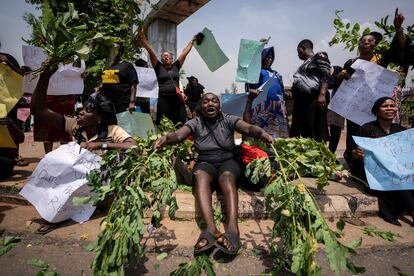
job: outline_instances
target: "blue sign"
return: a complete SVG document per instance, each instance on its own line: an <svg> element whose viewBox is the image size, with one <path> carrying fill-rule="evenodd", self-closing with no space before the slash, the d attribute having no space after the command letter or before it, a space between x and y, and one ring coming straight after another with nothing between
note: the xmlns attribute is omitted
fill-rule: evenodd
<svg viewBox="0 0 414 276"><path fill-rule="evenodd" d="M409 129L404 131L400 132L380 138L369 138L353 136L357 145L365 151L364 160L365 170L368 182L371 189L384 191L403 190L414 190L414 129Z"/></svg>

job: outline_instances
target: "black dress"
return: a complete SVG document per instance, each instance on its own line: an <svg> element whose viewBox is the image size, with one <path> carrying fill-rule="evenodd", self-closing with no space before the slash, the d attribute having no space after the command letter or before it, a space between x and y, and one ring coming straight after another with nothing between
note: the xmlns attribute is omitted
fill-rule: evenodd
<svg viewBox="0 0 414 276"><path fill-rule="evenodd" d="M379 212L379 216L383 218L384 220L395 224L398 223L398 216L404 212L414 212L414 190L385 191L370 190L369 192L378 197ZM383 137L392 134L405 130L406 129L398 124L391 124L390 134L385 132L377 121L373 121L361 126L356 136L375 138ZM363 161L362 159L354 159L354 168L351 169L352 174L361 179L367 182ZM358 148L352 138L352 149Z"/></svg>

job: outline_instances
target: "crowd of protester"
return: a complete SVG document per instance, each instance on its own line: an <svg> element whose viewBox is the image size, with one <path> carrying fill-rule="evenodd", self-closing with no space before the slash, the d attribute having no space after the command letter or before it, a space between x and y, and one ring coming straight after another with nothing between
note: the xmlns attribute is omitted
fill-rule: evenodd
<svg viewBox="0 0 414 276"><path fill-rule="evenodd" d="M234 132L270 143L274 138L287 137L304 137L328 143L331 151L336 152L345 119L326 107L343 80L350 78L353 73L352 64L358 59L369 61L385 67L391 62L400 64L408 71L407 59L401 58L412 43L402 30L403 16L397 12L394 21L396 33L389 51L379 56L374 49L382 39L382 35L376 32L365 34L359 39L359 56L348 61L342 66L332 66L326 52L315 52L312 40L304 39L297 44L297 55L303 62L293 76L292 94L286 93L281 75L271 67L276 58L273 46L262 50L262 65L258 84L245 84L248 97L242 118L220 112L220 98L212 93L204 93L204 87L195 76L188 77L188 86L181 92L179 72L196 40L195 35L175 60L172 53L168 51L161 52L160 59L147 39L143 28L139 29L135 38L148 52L150 63L155 71L159 89L156 123L164 116L181 125L179 129L160 138L154 145L159 148L169 144L177 144L192 135L197 154L196 161L191 167L196 196L206 227L195 244L195 253L200 253L214 246L231 255L235 255L240 246L237 218L238 199L236 181L242 170L234 158ZM73 140L86 149L101 154L108 150L122 150L135 145L135 140L117 124L116 114L121 112L150 111L149 99L137 97L138 75L133 65L123 59L124 48L120 41L112 45L118 52L111 64L103 69L101 86L89 96L75 116L75 96L47 96L48 81L57 68L50 68L41 74L31 100L27 94L6 117L0 119L0 124L5 125L16 145L24 141L23 129L18 128L19 123L15 115L17 108L27 108L29 101L34 121L34 140L44 143L45 153L51 152L54 142L66 143ZM371 109L378 119L361 127L350 120L346 120L346 149L344 157L352 173L366 182L362 159L364 152L356 146L351 136L381 137L404 130L399 124L394 123L398 110L398 93L394 93L394 98L380 98ZM406 211L414 218L414 196L412 191L375 192L364 186L366 191L378 196L380 208L379 213L386 221L399 225L398 215ZM215 182L224 197L228 222L224 234L218 231L214 222L210 191ZM25 165L16 148L0 148L1 171L0 178L4 179L11 176L15 165ZM13 57L5 53L0 53L1 62L22 75L31 70L20 66ZM258 95L258 88L270 79L274 80L267 92L265 100L253 106L253 101ZM287 98L293 98L292 122L289 127L286 105ZM39 228L39 233L46 233L53 228L49 222ZM149 67L145 60L139 59L134 64L139 67Z"/></svg>

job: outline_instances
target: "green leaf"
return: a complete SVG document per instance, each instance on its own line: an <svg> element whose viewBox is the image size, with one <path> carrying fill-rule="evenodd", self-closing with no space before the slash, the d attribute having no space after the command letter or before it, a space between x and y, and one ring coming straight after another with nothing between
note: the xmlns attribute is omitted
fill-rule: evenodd
<svg viewBox="0 0 414 276"><path fill-rule="evenodd" d="M164 259L168 256L168 253L164 252L160 253L160 254L156 256L156 258L158 261L162 261Z"/></svg>
<svg viewBox="0 0 414 276"><path fill-rule="evenodd" d="M353 240L348 244L348 248L349 247L353 249L357 248L357 247L361 246L362 242L362 238L360 236L360 238Z"/></svg>
<svg viewBox="0 0 414 276"><path fill-rule="evenodd" d="M82 59L87 60L89 56L90 50L90 48L86 45L82 45L82 47L75 51L79 56Z"/></svg>
<svg viewBox="0 0 414 276"><path fill-rule="evenodd" d="M88 197L74 197L72 200L72 201L74 205L75 206L79 206L87 204L89 204L91 200L91 196L86 196Z"/></svg>
<svg viewBox="0 0 414 276"><path fill-rule="evenodd" d="M17 236L7 236L3 238L3 245L7 246L8 245L13 244L11 243L16 243L21 241L21 238Z"/></svg>
<svg viewBox="0 0 414 276"><path fill-rule="evenodd" d="M46 261L39 259L31 259L27 261L27 264L33 266L38 267L43 269L47 269L49 265Z"/></svg>
<svg viewBox="0 0 414 276"><path fill-rule="evenodd" d="M340 231L342 232L344 229L345 225L345 221L341 219L336 223L336 228Z"/></svg>
<svg viewBox="0 0 414 276"><path fill-rule="evenodd" d="M84 246L84 249L89 252L94 251L98 246L98 240L95 240L91 242Z"/></svg>

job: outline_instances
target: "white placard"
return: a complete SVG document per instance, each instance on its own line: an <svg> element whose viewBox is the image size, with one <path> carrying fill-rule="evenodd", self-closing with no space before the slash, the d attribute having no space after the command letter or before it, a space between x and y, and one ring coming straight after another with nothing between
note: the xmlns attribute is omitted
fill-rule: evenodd
<svg viewBox="0 0 414 276"><path fill-rule="evenodd" d="M332 99L328 107L329 109L359 125L362 125L376 119L375 115L371 113L371 109L375 101L382 97L391 96L394 88L397 85L399 77L398 73L392 72L376 64L364 60L358 59L353 63L352 67L355 71L349 80L344 80Z"/></svg>
<svg viewBox="0 0 414 276"><path fill-rule="evenodd" d="M58 69L50 78L47 95L67 95L82 94L84 89L84 82L81 75L85 70L85 63L82 59L81 64L81 68L70 65L66 65L60 64ZM47 57L42 48L31 46L23 45L22 51L23 53L24 64L34 70L40 67L43 62L47 59ZM38 77L34 78L32 74L26 74L23 79L23 89L24 93L33 93L38 81Z"/></svg>
<svg viewBox="0 0 414 276"><path fill-rule="evenodd" d="M158 98L158 94L159 90L157 78L154 69L150 68L140 67L134 66L138 76L138 82L136 95L137 97L150 98Z"/></svg>
<svg viewBox="0 0 414 276"><path fill-rule="evenodd" d="M71 219L80 223L88 220L96 208L90 204L79 206L74 206L71 200L75 197L82 197L90 195L90 188L87 183L86 174L92 170L100 167L99 161L101 157L80 147L76 142L70 142L49 153L42 159L24 187L19 194L24 197L33 205L44 219L52 223L55 223Z"/></svg>

